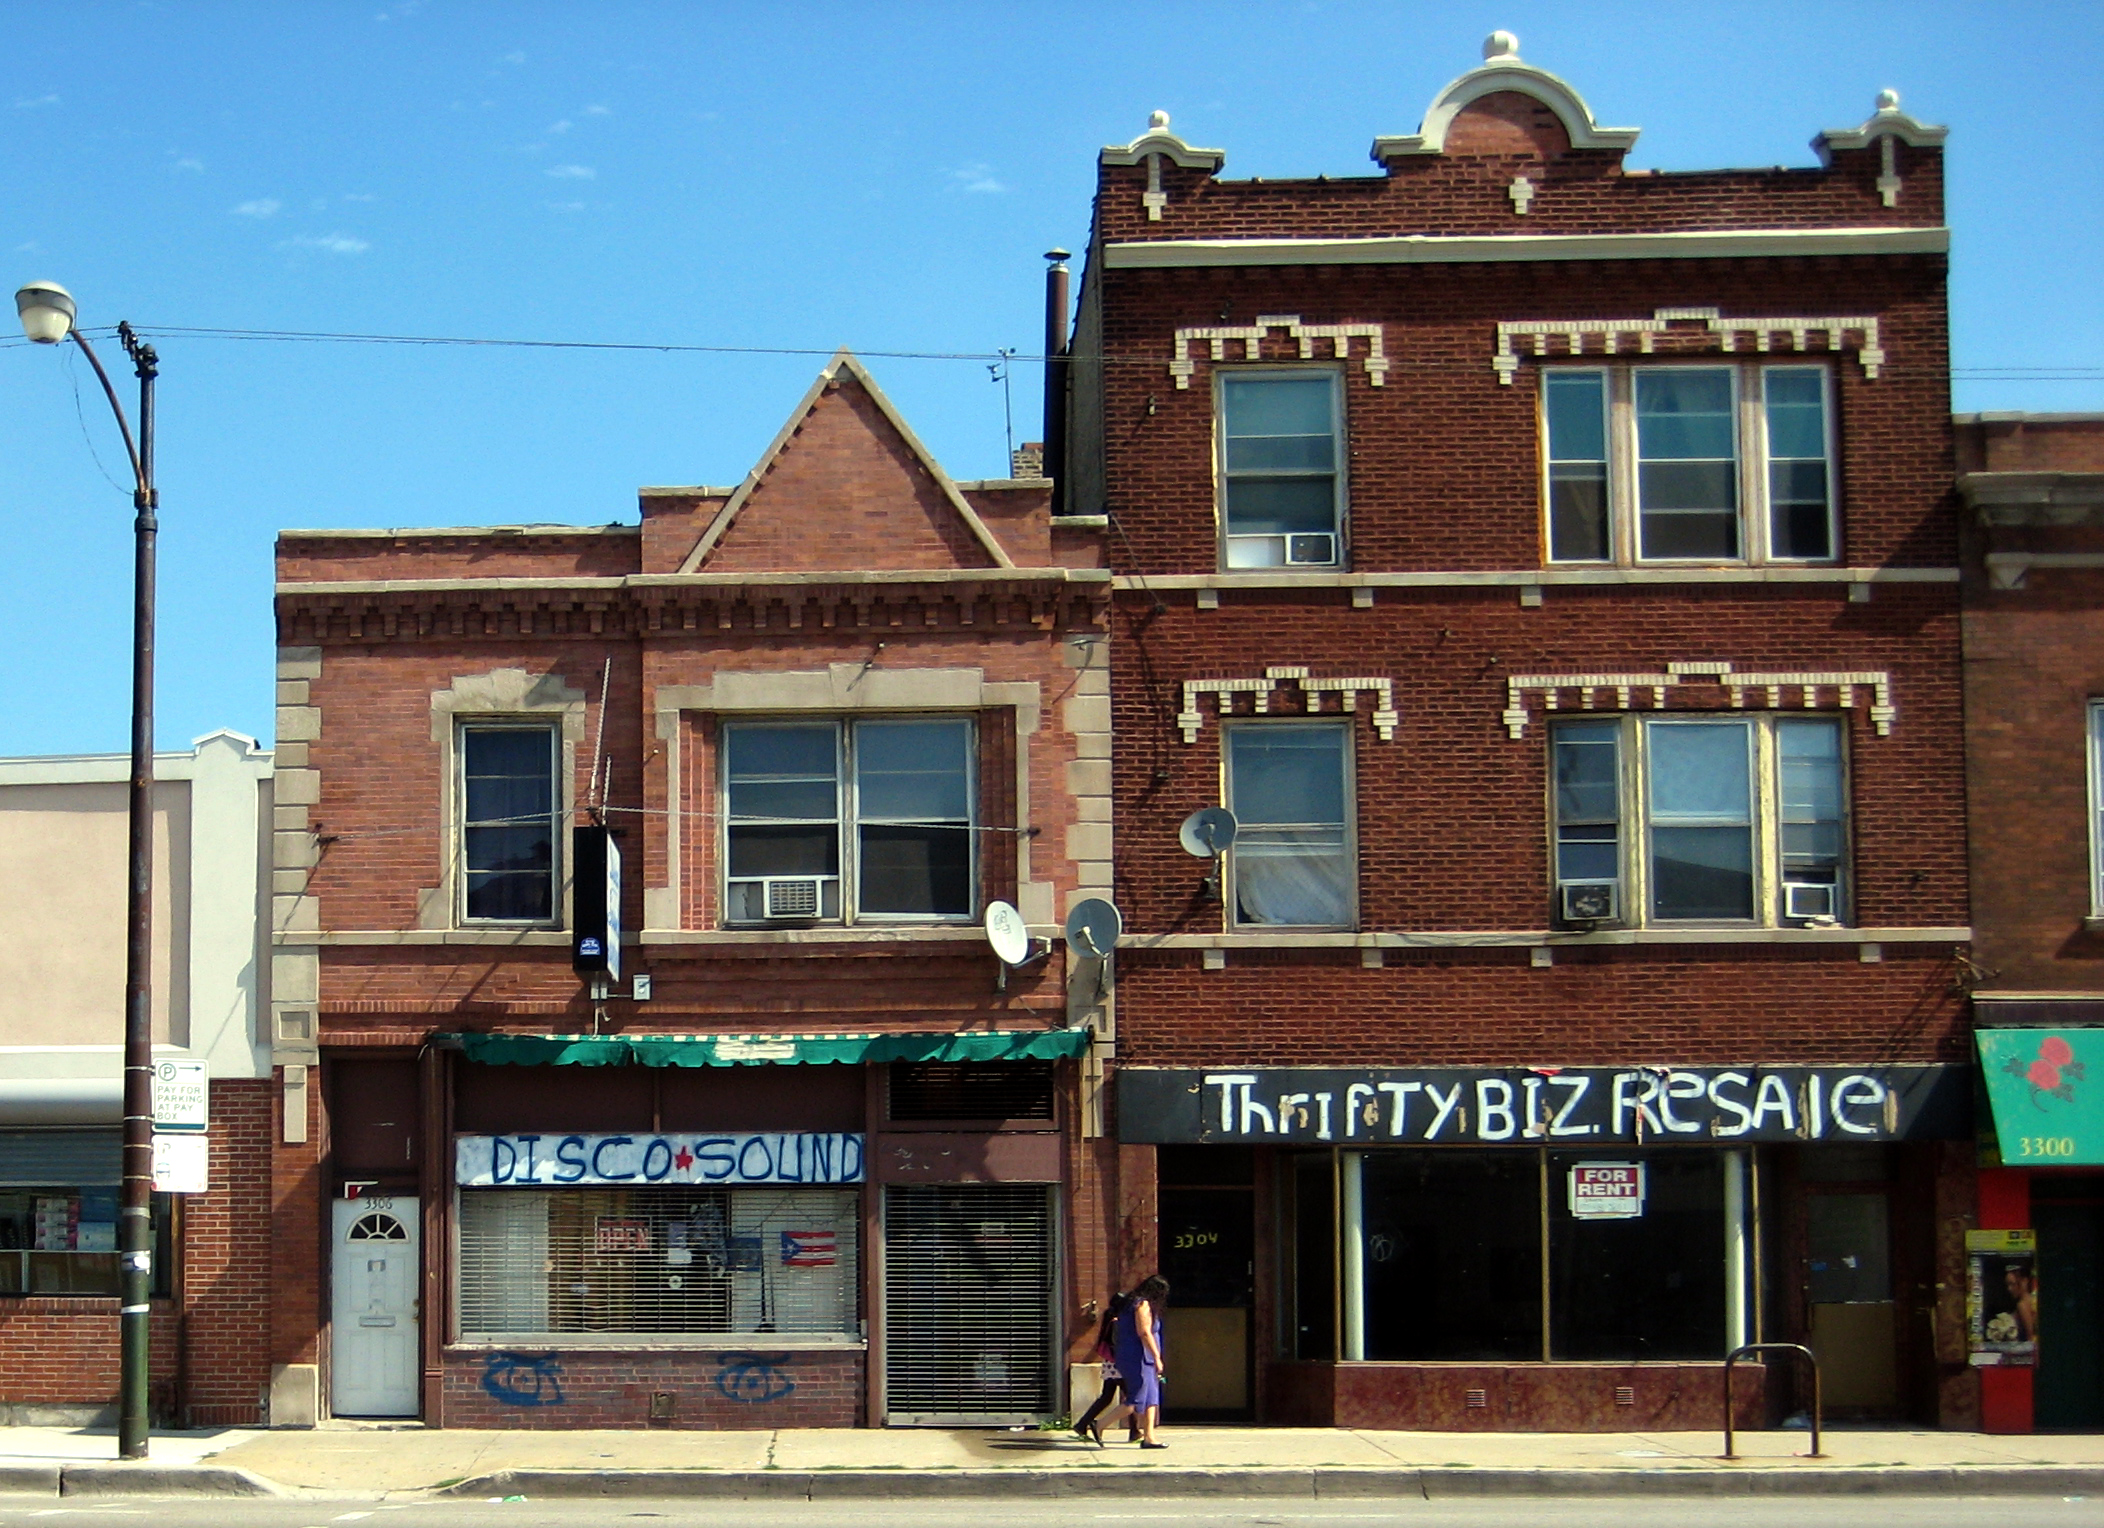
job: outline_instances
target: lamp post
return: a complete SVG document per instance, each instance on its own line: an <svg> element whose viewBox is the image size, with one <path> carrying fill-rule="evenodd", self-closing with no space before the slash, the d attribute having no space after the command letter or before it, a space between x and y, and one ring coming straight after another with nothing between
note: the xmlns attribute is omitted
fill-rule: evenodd
<svg viewBox="0 0 2104 1528"><path fill-rule="evenodd" d="M17 292L18 312L28 339L43 344L58 344L70 335L89 361L113 409L135 476L135 555L123 1109L122 1190L119 1215L120 1317L119 1457L144 1459L148 1451L148 1391L153 1242L151 1220L153 1115L151 1018L154 638L157 498L153 477L155 351L122 322L116 331L139 380L138 434L136 440L109 376L91 346L75 327L76 306L69 292L53 283L32 282Z"/></svg>

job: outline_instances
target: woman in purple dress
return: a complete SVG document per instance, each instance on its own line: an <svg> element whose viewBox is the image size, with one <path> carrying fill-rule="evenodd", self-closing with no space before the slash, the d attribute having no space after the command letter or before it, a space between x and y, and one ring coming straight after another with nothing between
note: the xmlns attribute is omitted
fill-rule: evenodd
<svg viewBox="0 0 2104 1528"><path fill-rule="evenodd" d="M1160 1386L1165 1374L1162 1351L1162 1313L1170 1288L1165 1280L1155 1275L1141 1284L1116 1320L1114 1341L1116 1361L1127 1401L1140 1427L1142 1449L1167 1447L1155 1438L1160 1406Z"/></svg>

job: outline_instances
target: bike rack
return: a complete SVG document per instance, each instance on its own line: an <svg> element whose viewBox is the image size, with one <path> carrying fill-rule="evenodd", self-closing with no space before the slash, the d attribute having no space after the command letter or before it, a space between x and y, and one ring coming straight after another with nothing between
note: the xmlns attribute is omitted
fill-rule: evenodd
<svg viewBox="0 0 2104 1528"><path fill-rule="evenodd" d="M1801 1355L1810 1366L1812 1375L1811 1429L1809 1458L1821 1458L1821 1385L1816 1355L1807 1346L1791 1343L1757 1343L1739 1347L1726 1356L1723 1373L1724 1401L1724 1459L1735 1458L1733 1414L1733 1365L1750 1354L1766 1352L1784 1352Z"/></svg>

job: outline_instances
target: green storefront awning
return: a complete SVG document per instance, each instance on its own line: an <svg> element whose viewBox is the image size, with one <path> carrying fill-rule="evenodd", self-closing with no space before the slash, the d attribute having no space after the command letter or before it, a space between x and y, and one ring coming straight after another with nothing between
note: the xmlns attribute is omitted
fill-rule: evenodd
<svg viewBox="0 0 2104 1528"><path fill-rule="evenodd" d="M1980 1029L1976 1037L1984 1080L1993 1112L2002 1162L2007 1166L2104 1165L2104 1029L2025 1029Z"/></svg>
<svg viewBox="0 0 2104 1528"><path fill-rule="evenodd" d="M610 1035L601 1036L464 1033L434 1037L441 1045L456 1046L472 1061L500 1065L545 1065L693 1067L757 1064L794 1065L902 1062L990 1062L1067 1059L1086 1053L1092 1033L1084 1029L1040 1031L778 1034Z"/></svg>

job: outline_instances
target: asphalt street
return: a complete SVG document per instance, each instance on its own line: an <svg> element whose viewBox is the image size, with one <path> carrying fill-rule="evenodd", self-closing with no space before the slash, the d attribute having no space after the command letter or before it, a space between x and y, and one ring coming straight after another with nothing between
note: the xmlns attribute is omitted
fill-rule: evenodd
<svg viewBox="0 0 2104 1528"><path fill-rule="evenodd" d="M1735 1528L1974 1528L2100 1528L2104 1523L2104 1499L2050 1497L1930 1498L1839 1496L1776 1501L1690 1497L1592 1500L1536 1498L1432 1502L1418 1500L1281 1503L1230 1500L1098 1502L1005 1500L788 1502L768 1501L441 1501L353 1506L337 1500L113 1500L73 1505L46 1498L0 1496L0 1525L151 1524L155 1528L595 1528L970 1528L996 1523L1008 1528L1281 1528L1399 1524L1414 1528L1638 1528L1730 1523Z"/></svg>

